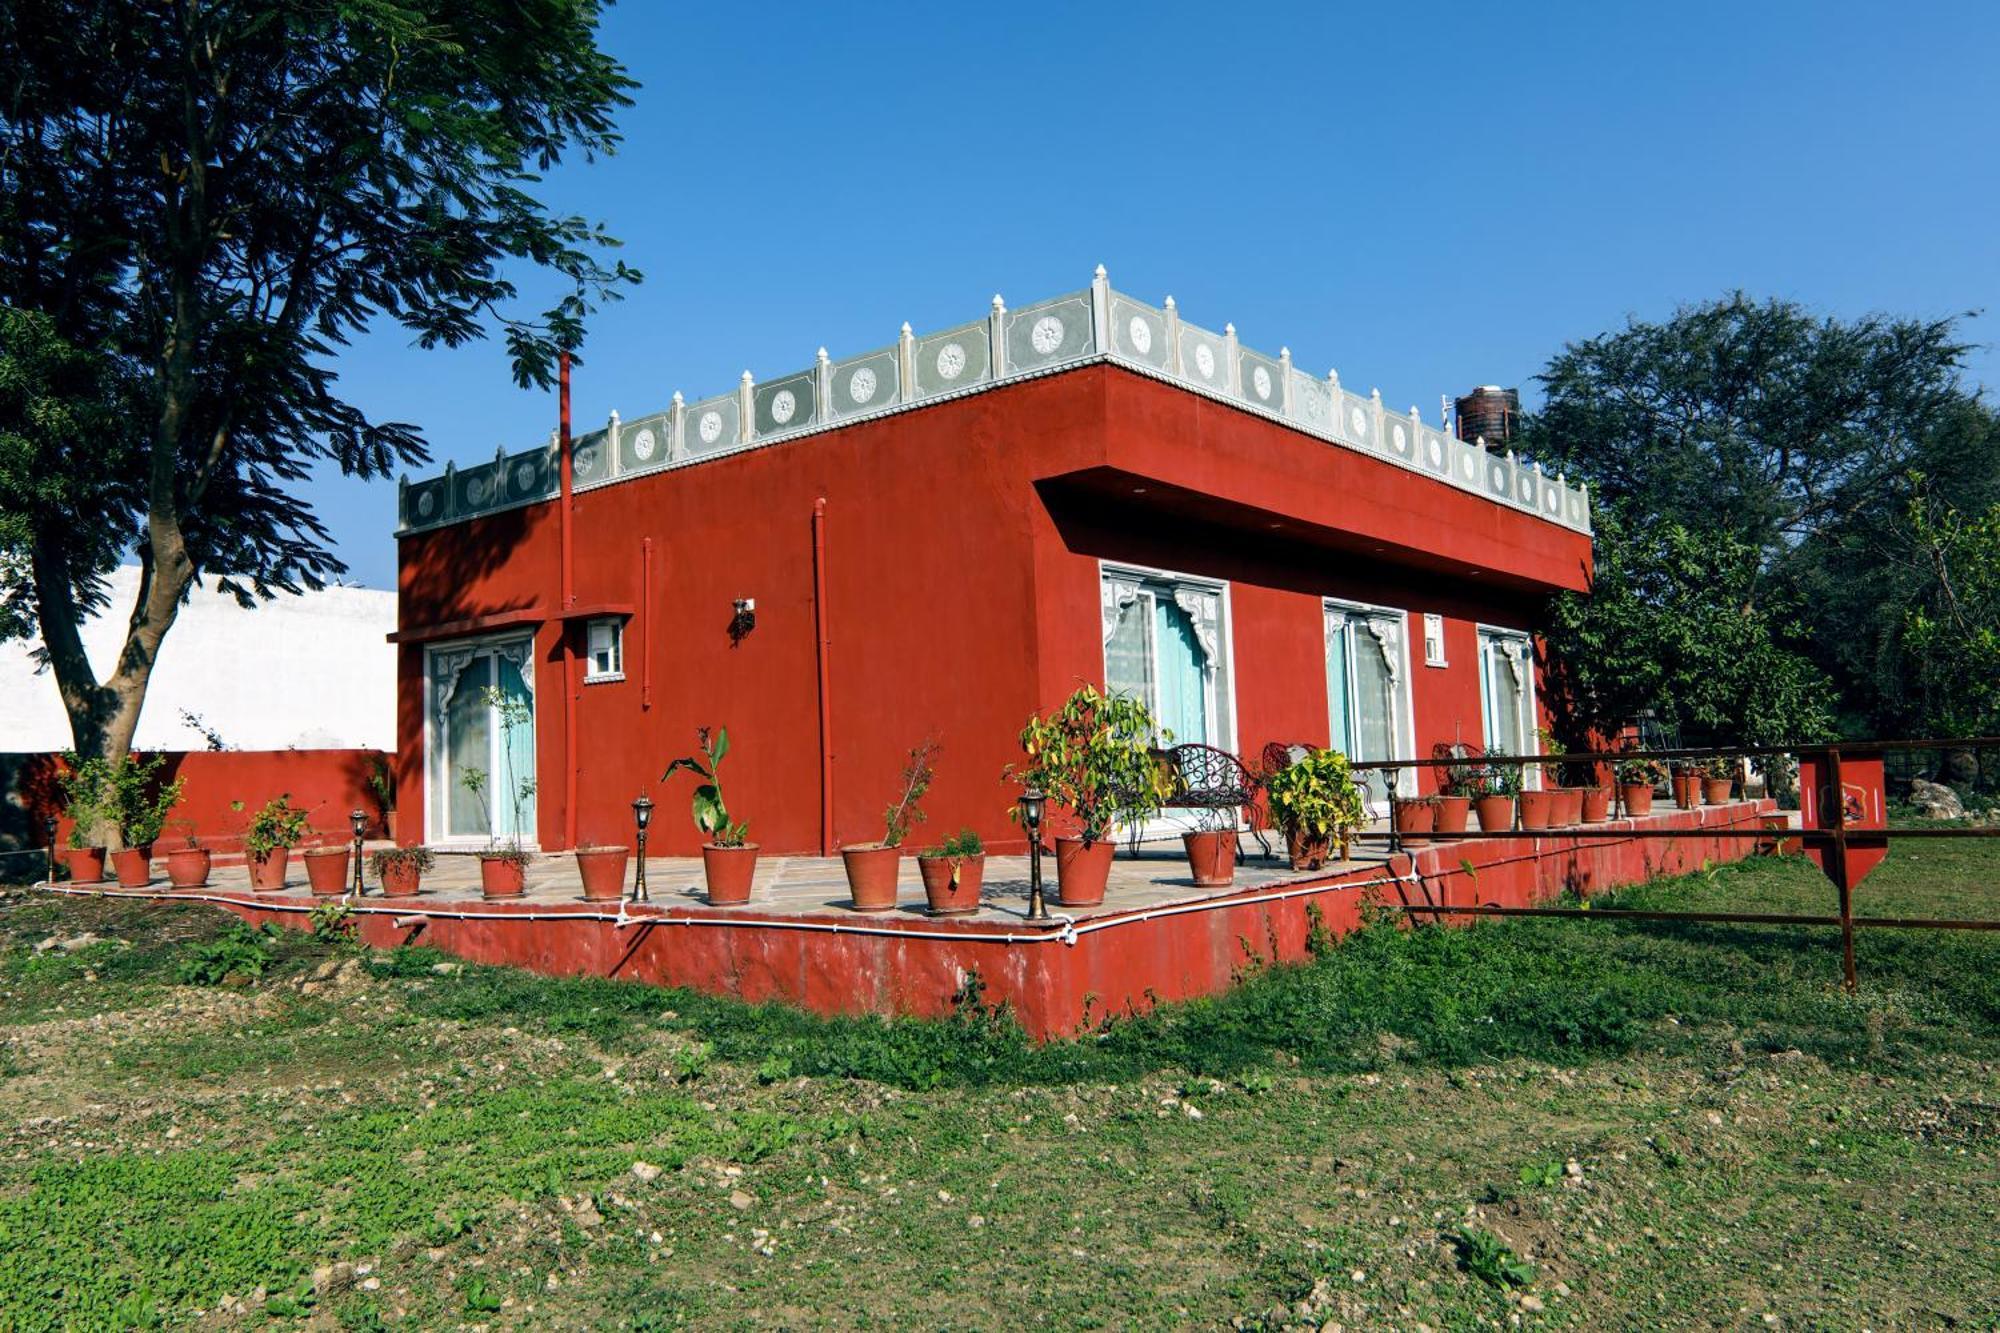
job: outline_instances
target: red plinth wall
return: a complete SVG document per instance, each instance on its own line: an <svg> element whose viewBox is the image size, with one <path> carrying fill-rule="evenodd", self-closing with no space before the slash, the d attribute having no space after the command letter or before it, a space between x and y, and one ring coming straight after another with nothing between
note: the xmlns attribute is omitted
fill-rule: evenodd
<svg viewBox="0 0 2000 1333"><path fill-rule="evenodd" d="M554 975L592 974L801 1005L821 1013L943 1014L976 971L989 1001L1006 1003L1035 1037L1073 1035L1110 1017L1226 989L1244 965L1303 960L1315 917L1336 935L1353 930L1368 903L1529 906L1571 890L1585 894L1750 855L1753 840L1702 836L1701 829L1758 827L1774 807L1767 801L1661 813L1638 822L1641 827L1687 829L1687 839L1588 838L1559 833L1535 840L1470 840L1422 849L1382 866L1132 911L1099 913L1058 930L1034 930L1018 922L874 920L834 912L786 916L696 907L627 906L626 913L573 905L364 900L356 905L362 938L377 947L419 942L483 963L515 965ZM220 903L248 919L304 927L311 904L297 893L282 902L241 893L180 894Z"/></svg>

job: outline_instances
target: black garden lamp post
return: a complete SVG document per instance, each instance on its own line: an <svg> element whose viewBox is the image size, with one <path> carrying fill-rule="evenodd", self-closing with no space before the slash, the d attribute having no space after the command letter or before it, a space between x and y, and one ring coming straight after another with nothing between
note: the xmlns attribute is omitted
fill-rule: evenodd
<svg viewBox="0 0 2000 1333"><path fill-rule="evenodd" d="M363 809L357 808L350 812L353 864L351 892L357 898L363 896L365 892L362 861L367 817Z"/></svg>
<svg viewBox="0 0 2000 1333"><path fill-rule="evenodd" d="M58 818L50 815L46 820L48 856L48 882L52 887L56 882L57 844Z"/></svg>
<svg viewBox="0 0 2000 1333"><path fill-rule="evenodd" d="M649 901L649 894L646 883L646 846L648 829L654 806L649 797L642 793L632 803L636 829L636 866L632 901Z"/></svg>
<svg viewBox="0 0 2000 1333"><path fill-rule="evenodd" d="M1046 796L1036 788L1027 788L1018 799L1022 823L1028 834L1029 842L1030 897L1028 917L1030 921L1044 922L1050 920L1044 898L1041 864L1041 834Z"/></svg>

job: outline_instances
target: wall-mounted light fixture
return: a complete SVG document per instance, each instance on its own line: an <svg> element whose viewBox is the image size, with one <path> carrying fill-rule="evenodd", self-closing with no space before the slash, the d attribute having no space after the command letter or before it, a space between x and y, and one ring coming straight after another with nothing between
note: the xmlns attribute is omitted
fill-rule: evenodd
<svg viewBox="0 0 2000 1333"><path fill-rule="evenodd" d="M733 603L733 613L728 630L733 645L739 644L756 626L756 604L754 598L737 598Z"/></svg>

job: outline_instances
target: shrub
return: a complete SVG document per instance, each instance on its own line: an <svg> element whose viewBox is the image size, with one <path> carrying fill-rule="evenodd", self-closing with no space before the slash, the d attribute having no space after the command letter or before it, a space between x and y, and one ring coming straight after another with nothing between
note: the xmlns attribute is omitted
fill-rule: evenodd
<svg viewBox="0 0 2000 1333"><path fill-rule="evenodd" d="M1123 694L1107 695L1086 683L1049 717L1031 717L1019 735L1028 763L1008 766L1005 776L1038 791L1073 815L1085 844L1105 838L1118 816L1140 821L1158 810L1163 796L1161 771L1151 752L1156 727L1144 702Z"/></svg>

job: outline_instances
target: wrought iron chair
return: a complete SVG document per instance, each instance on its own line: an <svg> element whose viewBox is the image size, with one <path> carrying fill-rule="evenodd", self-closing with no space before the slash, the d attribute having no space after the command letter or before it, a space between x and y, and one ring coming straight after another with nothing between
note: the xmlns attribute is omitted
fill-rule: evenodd
<svg viewBox="0 0 2000 1333"><path fill-rule="evenodd" d="M1185 743L1152 752L1161 772L1165 794L1160 803L1163 808L1235 812L1253 806L1261 787L1261 780L1232 753L1203 743ZM1136 856L1143 829L1135 820L1128 834L1128 850ZM1264 856L1271 856L1271 849L1263 831L1253 823L1249 829Z"/></svg>

